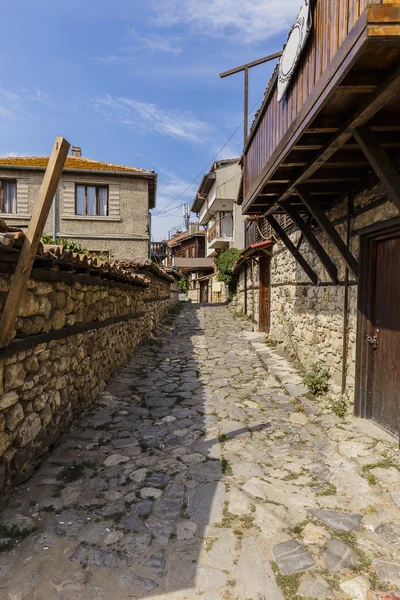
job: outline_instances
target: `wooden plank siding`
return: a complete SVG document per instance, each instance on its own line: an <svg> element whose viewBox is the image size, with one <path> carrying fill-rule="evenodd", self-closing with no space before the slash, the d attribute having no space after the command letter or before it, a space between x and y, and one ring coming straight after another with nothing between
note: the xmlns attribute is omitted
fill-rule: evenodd
<svg viewBox="0 0 400 600"><path fill-rule="evenodd" d="M245 200L254 189L263 170L282 140L288 130L294 123L299 113L321 78L330 69L330 64L356 24L362 14L374 4L385 5L390 9L390 5L399 4L400 0L393 2L386 0L316 0L313 15L313 28L287 95L279 104L277 100L276 71L270 84L270 89L267 93L262 106L252 128L245 151L244 188ZM346 101L346 94L337 96L338 110ZM375 49L375 58L379 61L379 48ZM369 33L374 36L376 28L374 23L375 28ZM387 54L383 53L382 59L387 60Z"/></svg>

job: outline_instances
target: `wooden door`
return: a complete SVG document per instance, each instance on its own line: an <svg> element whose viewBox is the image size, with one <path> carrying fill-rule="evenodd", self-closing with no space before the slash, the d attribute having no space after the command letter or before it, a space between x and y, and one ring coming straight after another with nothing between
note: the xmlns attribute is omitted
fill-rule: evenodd
<svg viewBox="0 0 400 600"><path fill-rule="evenodd" d="M383 237L373 240L371 248L371 316L369 337L365 341L369 346L370 358L369 362L371 370L370 389L371 418L388 430L394 433L399 433L400 413L400 232L390 237Z"/></svg>
<svg viewBox="0 0 400 600"><path fill-rule="evenodd" d="M208 302L208 281L204 281L200 282L200 303L204 304Z"/></svg>
<svg viewBox="0 0 400 600"><path fill-rule="evenodd" d="M270 328L270 257L264 256L259 258L259 331L268 333Z"/></svg>

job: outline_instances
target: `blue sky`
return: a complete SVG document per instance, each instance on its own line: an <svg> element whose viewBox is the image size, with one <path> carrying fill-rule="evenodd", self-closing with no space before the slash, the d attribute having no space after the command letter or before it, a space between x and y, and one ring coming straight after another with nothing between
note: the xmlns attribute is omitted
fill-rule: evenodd
<svg viewBox="0 0 400 600"><path fill-rule="evenodd" d="M243 78L241 74L222 80L218 77L220 72L281 49L301 4L301 0L98 0L51 0L15 0L4 7L0 16L0 37L3 49L2 72L0 87L0 155L43 155L49 153L56 135L64 135L72 144L81 146L85 157L157 170L159 177L158 200L153 219L153 238L157 240L182 221L182 202L192 202L202 172L243 120ZM250 79L250 108L261 99L273 68L272 64L252 69ZM243 132L241 127L217 158L228 158L241 155ZM196 183L183 192L198 175Z"/></svg>

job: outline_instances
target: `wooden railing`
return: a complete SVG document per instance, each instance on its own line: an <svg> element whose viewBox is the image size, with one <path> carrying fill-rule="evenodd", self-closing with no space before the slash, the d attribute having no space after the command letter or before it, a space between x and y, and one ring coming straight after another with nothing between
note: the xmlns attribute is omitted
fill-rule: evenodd
<svg viewBox="0 0 400 600"><path fill-rule="evenodd" d="M266 218L255 221L252 221L245 223L245 248L257 243L272 239L274 236L274 231ZM275 217L282 228L285 229L292 225L292 222L290 218L287 214L276 214Z"/></svg>
<svg viewBox="0 0 400 600"><path fill-rule="evenodd" d="M289 128L294 122L305 102L338 50L344 42L357 20L368 4L381 4L383 0L316 0L313 16L313 28L286 97L279 103L277 99L276 72L253 127L245 150L244 187L244 194L245 200L257 184L261 173Z"/></svg>

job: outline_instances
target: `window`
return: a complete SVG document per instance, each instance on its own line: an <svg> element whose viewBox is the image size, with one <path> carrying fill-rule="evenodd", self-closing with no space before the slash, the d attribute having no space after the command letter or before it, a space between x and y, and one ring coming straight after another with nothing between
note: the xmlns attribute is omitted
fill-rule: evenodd
<svg viewBox="0 0 400 600"><path fill-rule="evenodd" d="M16 199L17 185L16 180L0 180L0 213L17 214L17 204Z"/></svg>
<svg viewBox="0 0 400 600"><path fill-rule="evenodd" d="M76 185L75 211L76 215L107 216L108 216L108 186Z"/></svg>

